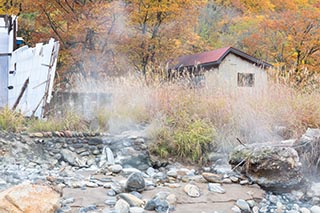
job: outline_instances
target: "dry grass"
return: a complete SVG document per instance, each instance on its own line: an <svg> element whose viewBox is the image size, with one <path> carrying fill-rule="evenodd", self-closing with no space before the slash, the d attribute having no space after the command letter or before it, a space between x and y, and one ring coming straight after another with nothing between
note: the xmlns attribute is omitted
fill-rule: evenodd
<svg viewBox="0 0 320 213"><path fill-rule="evenodd" d="M274 126L284 126L290 129L293 134L292 137L297 137L309 127L320 128L320 92L316 90L312 91L298 90L281 83L271 83L266 89L256 92L240 90L229 90L207 82L207 86L200 88L191 88L187 81L166 82L159 80L149 81L147 86L143 80L132 76L124 78L111 79L101 82L79 80L79 87L75 91L112 93L112 103L97 109L92 106L84 106L93 109L93 119L97 120L97 131L112 130L121 130L137 124L148 124L150 137L155 141L151 151L165 157L176 157L198 162L205 161L204 156L208 149L213 148L227 151L237 143L236 137L245 143L262 142L274 140L279 140L279 136L274 132ZM29 126L29 130L79 129L83 128L81 114L62 120L62 124L53 118L44 123L38 121ZM0 118L1 122L8 119Z"/></svg>
<svg viewBox="0 0 320 213"><path fill-rule="evenodd" d="M228 150L238 143L236 137L245 143L264 142L274 140L279 140L279 136L273 131L275 126L285 126L293 133L292 137L297 137L309 127L320 128L320 92L315 91L309 92L302 90L293 89L285 84L271 83L266 89L256 92L241 90L228 90L222 87L218 87L207 82L207 86L200 88L191 88L188 81L164 82L159 80L149 81L147 85L139 79L131 76L127 78L113 79L98 86L97 82L89 82L89 84L94 85L102 91L112 93L113 101L107 108L109 114L108 118L112 121L115 119L127 122L151 124L149 128L151 138L155 141L152 151L163 157L173 156L196 161L202 161L201 156L209 146L205 145L200 148L193 144L195 140L189 140L190 137L201 138L201 133L190 136L191 127L197 122L206 129L213 130L214 134L211 134L210 144L221 150ZM109 128L112 128L113 122L109 122ZM86 81L79 85L89 85ZM191 153L190 148L198 151ZM208 144L208 139L206 139L203 144ZM82 89L89 88L86 86Z"/></svg>

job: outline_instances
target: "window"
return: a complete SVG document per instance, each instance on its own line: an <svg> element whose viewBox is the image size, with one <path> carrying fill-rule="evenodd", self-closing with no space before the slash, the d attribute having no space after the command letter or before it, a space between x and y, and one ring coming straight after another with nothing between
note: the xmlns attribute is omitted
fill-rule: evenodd
<svg viewBox="0 0 320 213"><path fill-rule="evenodd" d="M255 81L255 74L253 73L238 73L238 86L241 87L254 87Z"/></svg>

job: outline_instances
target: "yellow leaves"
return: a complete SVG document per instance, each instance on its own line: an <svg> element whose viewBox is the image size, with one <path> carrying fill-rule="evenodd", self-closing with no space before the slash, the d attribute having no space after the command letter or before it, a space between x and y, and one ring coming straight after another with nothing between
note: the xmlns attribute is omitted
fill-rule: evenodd
<svg viewBox="0 0 320 213"><path fill-rule="evenodd" d="M6 0L0 0L0 14L17 15L20 11L21 0L14 0L10 1Z"/></svg>

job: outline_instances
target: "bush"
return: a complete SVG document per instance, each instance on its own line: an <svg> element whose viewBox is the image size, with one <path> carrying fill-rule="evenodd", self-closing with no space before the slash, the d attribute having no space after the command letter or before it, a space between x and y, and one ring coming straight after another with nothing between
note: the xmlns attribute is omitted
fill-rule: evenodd
<svg viewBox="0 0 320 213"><path fill-rule="evenodd" d="M154 135L154 143L150 147L150 151L155 154L163 158L172 157L176 158L180 160L187 161L194 163L205 163L207 159L207 155L214 141L215 131L211 123L202 119L198 119L194 120L188 117L180 117L178 119L174 117L169 117L161 127ZM181 120L183 118L186 120Z"/></svg>

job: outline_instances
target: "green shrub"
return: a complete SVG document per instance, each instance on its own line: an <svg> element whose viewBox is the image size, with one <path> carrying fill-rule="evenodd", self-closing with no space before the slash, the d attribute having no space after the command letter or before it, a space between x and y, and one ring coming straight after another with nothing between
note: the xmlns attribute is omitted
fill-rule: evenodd
<svg viewBox="0 0 320 213"><path fill-rule="evenodd" d="M150 146L150 151L155 154L160 156L161 158L174 157L184 161L188 161L194 163L202 163L206 162L208 153L213 142L215 134L215 130L210 122L202 119L198 119L194 120L189 117L184 117L186 120L181 120L183 117L179 117L179 120L173 117L169 117L158 131L154 134L154 138L155 142Z"/></svg>

